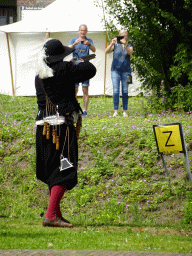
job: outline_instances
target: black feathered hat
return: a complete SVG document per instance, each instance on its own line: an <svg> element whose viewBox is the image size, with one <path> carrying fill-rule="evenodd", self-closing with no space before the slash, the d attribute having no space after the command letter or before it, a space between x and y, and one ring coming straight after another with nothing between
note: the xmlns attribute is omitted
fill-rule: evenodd
<svg viewBox="0 0 192 256"><path fill-rule="evenodd" d="M44 60L48 63L53 63L64 59L64 57L65 57L72 53L75 49L65 46L58 40L56 39L49 39L44 45L45 55L46 55Z"/></svg>

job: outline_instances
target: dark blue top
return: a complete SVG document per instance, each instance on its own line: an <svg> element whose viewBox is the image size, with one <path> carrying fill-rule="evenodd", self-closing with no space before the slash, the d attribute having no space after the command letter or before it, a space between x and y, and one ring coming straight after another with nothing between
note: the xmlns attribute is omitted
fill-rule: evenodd
<svg viewBox="0 0 192 256"><path fill-rule="evenodd" d="M88 55L89 55L89 46L84 44L78 44L74 46L75 51L73 53L73 57L79 57L77 56L82 57ZM80 37L75 37L71 39L69 45L71 45ZM86 37L85 39L89 41L91 45L94 45L92 40Z"/></svg>
<svg viewBox="0 0 192 256"><path fill-rule="evenodd" d="M130 57L129 53L128 55L126 48L121 45L123 44L115 44L114 47L113 59L111 67L111 71L129 72L131 74ZM128 44L129 47L133 46L131 45L133 44Z"/></svg>

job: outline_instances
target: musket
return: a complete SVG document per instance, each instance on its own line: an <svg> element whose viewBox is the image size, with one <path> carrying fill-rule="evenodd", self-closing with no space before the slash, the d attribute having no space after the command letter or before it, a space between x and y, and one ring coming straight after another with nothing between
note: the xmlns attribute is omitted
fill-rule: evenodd
<svg viewBox="0 0 192 256"><path fill-rule="evenodd" d="M87 55L85 56L79 57L79 59L83 59L84 61L88 61L95 58L96 56L96 54L89 54L91 55Z"/></svg>
<svg viewBox="0 0 192 256"><path fill-rule="evenodd" d="M85 63L85 61L88 61L95 58L96 56L96 54L89 54L91 55L81 56L83 57L77 56L79 57L74 57L71 61L75 64L79 64L81 61L82 59Z"/></svg>

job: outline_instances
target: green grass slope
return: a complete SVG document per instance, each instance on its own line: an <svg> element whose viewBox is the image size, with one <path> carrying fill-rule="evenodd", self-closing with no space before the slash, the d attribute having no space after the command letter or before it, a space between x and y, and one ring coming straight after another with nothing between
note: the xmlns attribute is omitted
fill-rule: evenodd
<svg viewBox="0 0 192 256"><path fill-rule="evenodd" d="M79 158L78 185L72 190L67 192L62 202L62 211L65 217L73 220L74 224L82 226L118 225L141 226L171 226L184 224L190 227L192 223L192 187L190 183L183 154L174 154L164 157L170 175L171 187L169 185L161 159L158 155L153 130L153 125L181 122L184 130L190 164L192 159L192 115L188 113L174 113L170 112L152 113L148 108L144 98L129 98L128 118L124 118L119 110L119 118L113 118L113 109L112 98L99 97L90 99L88 111L88 117L84 118L79 141ZM35 172L35 119L37 111L36 98L26 97L19 97L13 98L8 96L0 95L0 198L0 217L6 217L42 219L45 214L49 198L47 186L36 179ZM82 98L78 99L82 105Z"/></svg>

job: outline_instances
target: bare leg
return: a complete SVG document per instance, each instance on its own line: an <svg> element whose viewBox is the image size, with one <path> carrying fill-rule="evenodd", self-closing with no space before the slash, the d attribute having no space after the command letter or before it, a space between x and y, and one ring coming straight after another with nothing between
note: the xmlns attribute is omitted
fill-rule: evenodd
<svg viewBox="0 0 192 256"><path fill-rule="evenodd" d="M83 86L83 98L84 106L84 110L87 111L89 99L88 88L88 86Z"/></svg>

